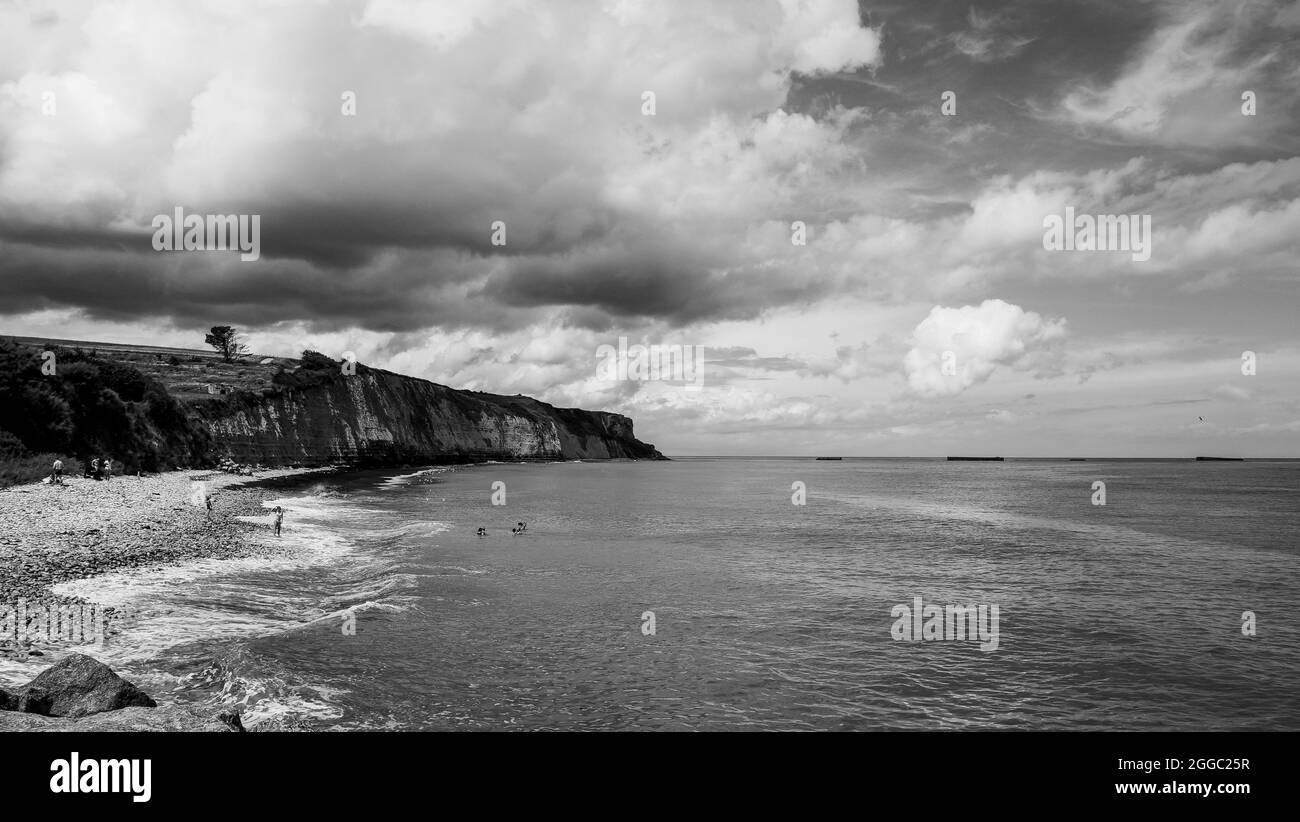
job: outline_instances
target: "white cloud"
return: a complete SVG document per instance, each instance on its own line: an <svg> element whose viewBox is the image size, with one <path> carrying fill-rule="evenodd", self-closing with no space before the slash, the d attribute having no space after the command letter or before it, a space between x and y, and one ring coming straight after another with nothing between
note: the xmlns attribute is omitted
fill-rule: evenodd
<svg viewBox="0 0 1300 822"><path fill-rule="evenodd" d="M1024 364L1041 348L1065 335L1065 320L1046 320L1038 314L1001 300L990 299L977 306L968 305L959 308L935 307L914 329L910 349L903 359L910 391L923 396L953 396L989 379L998 366L1018 366ZM945 363L951 363L952 374L944 374Z"/></svg>
<svg viewBox="0 0 1300 822"><path fill-rule="evenodd" d="M1011 19L1006 15L983 13L972 6L968 14L969 28L965 31L955 33L951 39L956 49L973 60L984 63L993 63L1008 60L1016 56L1028 45L1034 41L1034 37L1014 35L1011 31Z"/></svg>
<svg viewBox="0 0 1300 822"><path fill-rule="evenodd" d="M1268 69L1277 59L1277 54L1269 50L1246 61L1233 57L1240 39L1250 27L1263 24L1246 4L1229 4L1201 1L1170 5L1177 15L1155 30L1120 75L1103 87L1081 86L1062 98L1060 114L1069 121L1134 141L1203 146L1248 145L1261 142L1277 123L1267 111L1256 117L1242 117L1240 110L1242 90L1259 90Z"/></svg>

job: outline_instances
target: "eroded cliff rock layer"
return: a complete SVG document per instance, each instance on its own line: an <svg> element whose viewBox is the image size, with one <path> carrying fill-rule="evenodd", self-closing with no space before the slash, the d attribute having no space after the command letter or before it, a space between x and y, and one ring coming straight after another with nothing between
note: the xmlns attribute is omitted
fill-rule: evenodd
<svg viewBox="0 0 1300 822"><path fill-rule="evenodd" d="M297 465L465 462L492 459L665 459L654 447L634 438L632 420L619 414L558 408L531 398L469 392L362 366L355 375L335 377L325 384L268 395L242 393L191 403L209 425L218 450L237 462L270 466Z"/></svg>

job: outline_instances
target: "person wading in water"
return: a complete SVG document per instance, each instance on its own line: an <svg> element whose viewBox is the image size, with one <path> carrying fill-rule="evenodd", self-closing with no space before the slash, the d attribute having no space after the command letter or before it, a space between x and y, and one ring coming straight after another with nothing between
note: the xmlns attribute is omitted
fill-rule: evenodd
<svg viewBox="0 0 1300 822"><path fill-rule="evenodd" d="M275 535L280 536L282 523L284 517L284 513L282 507L276 507L275 512L275 522L274 520Z"/></svg>

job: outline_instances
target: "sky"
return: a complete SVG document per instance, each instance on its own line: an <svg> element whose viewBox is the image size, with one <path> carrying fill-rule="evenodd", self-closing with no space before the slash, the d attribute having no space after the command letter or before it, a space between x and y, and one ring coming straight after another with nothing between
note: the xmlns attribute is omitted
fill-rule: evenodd
<svg viewBox="0 0 1300 822"><path fill-rule="evenodd" d="M896 0L567 0L563 2L386 0L0 1L0 333L200 348L211 325L236 325L257 353L291 356L307 348L448 385L630 415L638 437L672 455L1300 456L1300 3L1133 0L965 2ZM231 250L157 251L156 217L195 213L260 215L260 256L248 262ZM1047 217L1072 214L1150 219L1149 258L1127 250L1050 250L1044 242ZM690 346L703 357L701 382L606 378L598 352L623 338L630 344Z"/></svg>

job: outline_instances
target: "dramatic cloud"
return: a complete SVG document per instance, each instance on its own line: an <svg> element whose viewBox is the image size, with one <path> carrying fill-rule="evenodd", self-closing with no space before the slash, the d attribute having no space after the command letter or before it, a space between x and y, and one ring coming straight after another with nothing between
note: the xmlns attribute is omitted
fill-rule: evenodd
<svg viewBox="0 0 1300 822"><path fill-rule="evenodd" d="M42 303L62 300L111 317L116 307L73 282L92 276L87 258L69 252L69 243L125 255L120 263L141 273L117 295L188 322L186 303L201 302L241 323L262 324L267 318L220 293L247 294L256 279L269 302L289 282L303 309L322 323L363 322L385 330L411 330L453 317L519 323L505 307L590 306L612 314L674 315L686 320L715 311L750 315L784 299L760 281L737 299L702 300L692 281L724 278L753 261L735 258L715 240L745 233L755 216L786 212L851 158L841 139L854 120L840 111L819 119L781 110L795 71L807 76L874 65L879 58L879 34L862 26L852 0L814 2L540 5L506 2L471 5L386 0L372 3L181 7L165 3L96 6L39 28L45 44L6 37L15 54L49 66L0 79L0 240L7 252L2 274L21 264L43 267L51 286ZM160 293L148 284L167 279L172 260L150 253L151 219L180 205L192 213L259 213L263 219L264 264L254 273L225 257L186 261L192 275ZM13 32L37 26L11 7L4 23ZM497 220L508 228L504 246L490 241ZM644 92L656 95L654 117L642 114ZM158 61L170 54L184 70L162 70Z"/></svg>

